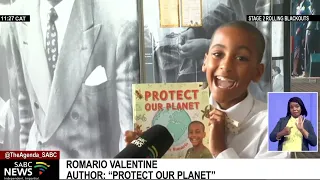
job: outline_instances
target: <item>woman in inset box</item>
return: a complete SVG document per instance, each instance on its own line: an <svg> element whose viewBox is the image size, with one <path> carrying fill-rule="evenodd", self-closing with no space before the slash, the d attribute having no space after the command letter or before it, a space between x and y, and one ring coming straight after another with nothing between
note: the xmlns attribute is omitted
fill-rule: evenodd
<svg viewBox="0 0 320 180"><path fill-rule="evenodd" d="M315 133L311 122L305 119L308 113L302 100L297 97L292 97L288 102L287 111L287 115L279 120L276 126L273 130L270 135L270 141L274 142L278 141L278 151L290 151L294 152L305 151L309 151L309 145L313 146L317 146L317 137Z"/></svg>

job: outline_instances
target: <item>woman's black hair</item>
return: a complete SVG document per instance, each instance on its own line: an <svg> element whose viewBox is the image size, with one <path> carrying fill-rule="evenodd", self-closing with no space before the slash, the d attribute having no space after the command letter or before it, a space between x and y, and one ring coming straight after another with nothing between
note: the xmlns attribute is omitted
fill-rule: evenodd
<svg viewBox="0 0 320 180"><path fill-rule="evenodd" d="M306 116L308 115L306 114L308 114L304 104L302 100L298 97L293 97L289 99L287 109L287 117L290 117L291 116L290 107L290 103L293 102L298 103L300 105L301 109L301 115Z"/></svg>

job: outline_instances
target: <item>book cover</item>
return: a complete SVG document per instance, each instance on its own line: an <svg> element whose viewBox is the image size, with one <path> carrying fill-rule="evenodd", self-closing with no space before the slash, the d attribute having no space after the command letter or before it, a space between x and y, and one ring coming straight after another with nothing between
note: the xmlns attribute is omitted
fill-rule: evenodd
<svg viewBox="0 0 320 180"><path fill-rule="evenodd" d="M208 149L209 140L207 135L209 130L208 125L209 122L208 117L211 107L209 104L209 89L206 84L197 82L198 83L167 83L145 84L134 84L132 89L133 93L133 118L135 130L145 131L146 130L154 125L159 124L166 127L174 138L174 142L172 146L162 158L212 158L212 157Z"/></svg>

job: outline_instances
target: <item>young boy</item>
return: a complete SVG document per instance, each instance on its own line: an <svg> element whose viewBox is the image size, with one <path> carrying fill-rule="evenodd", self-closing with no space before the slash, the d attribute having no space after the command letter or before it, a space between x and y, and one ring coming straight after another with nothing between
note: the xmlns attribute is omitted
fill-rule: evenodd
<svg viewBox="0 0 320 180"><path fill-rule="evenodd" d="M185 158L212 158L212 156L209 150L203 143L203 139L204 139L206 135L205 131L205 127L203 123L199 121L193 121L189 124L188 129L188 137L193 147L189 148L187 152Z"/></svg>
<svg viewBox="0 0 320 180"><path fill-rule="evenodd" d="M243 21L236 21L222 25L216 30L212 37L210 46L208 51L205 55L205 59L202 69L206 74L207 81L211 92L210 103L214 108L210 113L210 129L209 140L210 144L209 148L213 157L218 158L290 158L290 154L282 152L268 152L268 131L267 133L268 122L267 105L255 99L248 91L248 87L251 81L258 82L263 74L264 70L264 66L261 62L264 53L265 45L265 41L261 32L255 27ZM239 125L238 133L234 134L226 130L226 124L227 118L236 121ZM129 131L126 135L135 134Z"/></svg>

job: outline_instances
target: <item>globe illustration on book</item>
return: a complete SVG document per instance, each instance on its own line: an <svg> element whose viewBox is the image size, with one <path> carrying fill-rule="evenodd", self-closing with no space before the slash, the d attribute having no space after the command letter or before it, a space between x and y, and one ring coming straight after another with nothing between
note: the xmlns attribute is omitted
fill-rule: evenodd
<svg viewBox="0 0 320 180"><path fill-rule="evenodd" d="M157 112L154 117L152 123L152 125L161 125L167 128L168 130L171 134L174 139L173 147L174 146L178 146L184 144L188 137L188 127L191 121L191 119L188 113L184 110L169 110L165 109Z"/></svg>

